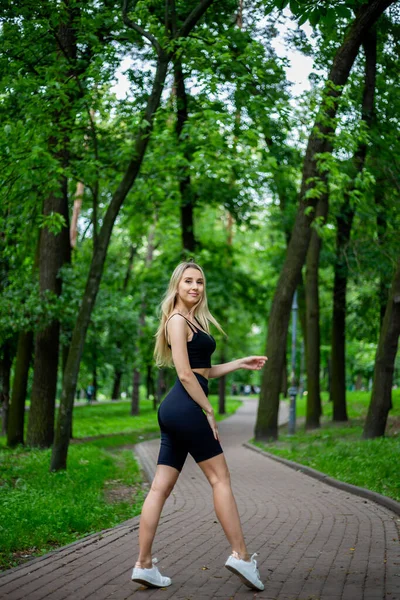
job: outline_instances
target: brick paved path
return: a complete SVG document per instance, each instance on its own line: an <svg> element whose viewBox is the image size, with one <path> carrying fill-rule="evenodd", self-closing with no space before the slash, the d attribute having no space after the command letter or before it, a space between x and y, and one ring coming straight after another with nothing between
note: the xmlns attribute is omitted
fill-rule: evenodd
<svg viewBox="0 0 400 600"><path fill-rule="evenodd" d="M171 587L160 590L146 589L130 581L131 569L137 557L137 540L138 516L120 526L93 536L4 573L0 579L0 597L9 600L73 599L122 600L129 598L144 599L209 600L213 599L234 600L254 598L288 600L400 600L400 556L398 540L399 519L388 510L371 502L331 487L241 446L242 442L252 438L257 401L247 399L236 414L218 425L222 443L232 475L232 483L250 553L258 551L259 569L265 584L265 591L261 593L252 592L222 566L230 550L213 511L211 489L199 468L189 456L174 491L165 504L153 550L159 561L160 570L174 579ZM159 442L155 440L138 445L139 456L145 470L151 474L154 470Z"/></svg>

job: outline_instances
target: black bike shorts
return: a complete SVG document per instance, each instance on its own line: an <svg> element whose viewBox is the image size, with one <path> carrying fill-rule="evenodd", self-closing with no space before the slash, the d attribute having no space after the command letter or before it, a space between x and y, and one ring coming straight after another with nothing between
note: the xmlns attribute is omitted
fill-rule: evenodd
<svg viewBox="0 0 400 600"><path fill-rule="evenodd" d="M199 404L193 400L179 379L177 378L174 385L160 404L157 412L159 425L161 430L161 444L157 463L173 467L181 472L189 452L197 463L209 459L223 452L220 442L215 438L206 416ZM208 397L208 381L204 376L194 372L204 392Z"/></svg>

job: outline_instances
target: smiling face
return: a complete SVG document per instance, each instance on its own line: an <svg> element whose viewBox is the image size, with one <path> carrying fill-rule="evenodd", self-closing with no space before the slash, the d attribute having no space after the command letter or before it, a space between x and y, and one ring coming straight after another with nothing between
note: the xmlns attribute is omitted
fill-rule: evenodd
<svg viewBox="0 0 400 600"><path fill-rule="evenodd" d="M189 309L196 305L202 298L204 291L204 281L201 272L197 269L190 267L184 270L184 272L178 286L178 297Z"/></svg>

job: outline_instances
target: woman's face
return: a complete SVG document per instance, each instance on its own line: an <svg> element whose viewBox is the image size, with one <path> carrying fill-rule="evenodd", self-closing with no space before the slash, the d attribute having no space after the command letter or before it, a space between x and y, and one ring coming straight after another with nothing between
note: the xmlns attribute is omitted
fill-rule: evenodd
<svg viewBox="0 0 400 600"><path fill-rule="evenodd" d="M201 272L197 269L190 267L185 270L178 286L178 295L186 305L193 306L197 304L202 298L204 291L204 281Z"/></svg>

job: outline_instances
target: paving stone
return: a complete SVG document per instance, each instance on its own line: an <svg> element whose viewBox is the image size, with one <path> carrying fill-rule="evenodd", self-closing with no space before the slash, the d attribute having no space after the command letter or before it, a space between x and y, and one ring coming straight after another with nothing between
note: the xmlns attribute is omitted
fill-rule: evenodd
<svg viewBox="0 0 400 600"><path fill-rule="evenodd" d="M131 519L117 527L86 538L0 575L0 598L7 600L171 600L238 600L247 599L274 600L400 600L400 574L399 519L386 508L325 484L242 446L253 434L257 405L256 401L247 399L235 415L218 424L221 441L231 473L232 484L249 552L256 552L260 573L265 585L263 593L250 590L233 574L223 567L231 550L213 510L212 491L202 472L189 456L176 485L164 507L153 548L153 555L159 559L160 571L173 578L173 585L160 590L146 588L130 581L131 570L137 557L139 516ZM153 478L160 440L153 440L138 445L134 451L149 479ZM287 419L287 406L281 415L282 421Z"/></svg>

